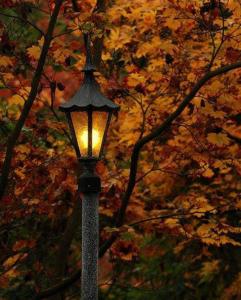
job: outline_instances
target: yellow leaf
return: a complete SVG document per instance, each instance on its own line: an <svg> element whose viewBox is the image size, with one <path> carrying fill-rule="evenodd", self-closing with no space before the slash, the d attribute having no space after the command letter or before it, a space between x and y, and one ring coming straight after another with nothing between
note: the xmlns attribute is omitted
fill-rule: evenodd
<svg viewBox="0 0 241 300"><path fill-rule="evenodd" d="M168 18L166 22L166 25L173 30L177 30L181 25L181 24L180 20L179 20Z"/></svg>
<svg viewBox="0 0 241 300"><path fill-rule="evenodd" d="M27 49L27 52L30 57L36 60L38 60L40 56L41 52L41 48L39 46L35 46L35 45Z"/></svg>
<svg viewBox="0 0 241 300"><path fill-rule="evenodd" d="M108 46L115 49L116 50L122 48L125 44L130 42L132 37L131 35L132 29L130 26L123 25L121 28L116 28L111 31L110 38L108 42L107 41Z"/></svg>
<svg viewBox="0 0 241 300"><path fill-rule="evenodd" d="M237 17L241 17L240 2L236 0L230 0L229 3L229 7L235 15Z"/></svg>
<svg viewBox="0 0 241 300"><path fill-rule="evenodd" d="M12 73L5 73L1 72L3 73L1 74L4 81L7 82L12 80L15 79L15 78Z"/></svg>
<svg viewBox="0 0 241 300"><path fill-rule="evenodd" d="M232 93L226 94L228 93L222 93L218 98L218 103L223 106L223 105L229 107L233 110L239 110L240 108L240 99L239 97L235 97Z"/></svg>
<svg viewBox="0 0 241 300"><path fill-rule="evenodd" d="M164 40L166 41L162 41L161 44L161 49L165 50L163 51L170 53L168 54L173 54L174 51L176 47L175 46L170 40Z"/></svg>
<svg viewBox="0 0 241 300"><path fill-rule="evenodd" d="M204 237L205 235L205 237L210 234L210 230L211 231L216 227L215 224L211 224L210 223L206 224L203 224L197 229L197 233L200 237Z"/></svg>
<svg viewBox="0 0 241 300"><path fill-rule="evenodd" d="M208 178L212 178L214 175L214 173L212 169L209 168L205 170L202 174L203 177Z"/></svg>
<svg viewBox="0 0 241 300"><path fill-rule="evenodd" d="M210 143L218 146L222 146L229 145L230 141L230 140L226 134L222 133L209 133L207 137L207 139Z"/></svg>
<svg viewBox="0 0 241 300"><path fill-rule="evenodd" d="M3 265L5 269L12 267L20 258L22 255L23 254L17 254L13 256L8 258L8 259L4 261Z"/></svg>
<svg viewBox="0 0 241 300"><path fill-rule="evenodd" d="M219 269L219 260L214 260L209 262L205 262L202 264L202 268L200 272L201 277L204 277L211 273L216 273Z"/></svg>
<svg viewBox="0 0 241 300"><path fill-rule="evenodd" d="M219 91L224 88L224 87L223 83L217 80L214 81L210 84L208 85L208 89L214 93Z"/></svg>
<svg viewBox="0 0 241 300"><path fill-rule="evenodd" d="M9 104L12 105L23 105L24 101L24 99L19 95L14 95L8 99Z"/></svg>
<svg viewBox="0 0 241 300"><path fill-rule="evenodd" d="M214 111L214 109L212 105L208 103L207 104L206 102L205 107L201 107L201 111L204 115L208 115L213 117L214 118L223 118L225 115L226 114L222 111Z"/></svg>
<svg viewBox="0 0 241 300"><path fill-rule="evenodd" d="M17 277L20 273L19 271L13 268L14 269L12 269L5 273L5 276L8 278L13 278Z"/></svg>
<svg viewBox="0 0 241 300"><path fill-rule="evenodd" d="M56 49L58 50L54 51L53 56L56 62L61 63L65 62L66 58L70 56L73 53L68 49Z"/></svg>
<svg viewBox="0 0 241 300"><path fill-rule="evenodd" d="M152 43L148 42L140 44L137 50L135 55L136 55L137 58L139 58L143 56L145 56L151 52L152 50L153 52L153 47Z"/></svg>
<svg viewBox="0 0 241 300"><path fill-rule="evenodd" d="M197 75L193 73L189 73L187 76L188 81L193 82L195 82L197 79Z"/></svg>
<svg viewBox="0 0 241 300"><path fill-rule="evenodd" d="M83 56L77 55L76 56L77 61L74 65L74 67L79 70L82 70L85 63L85 60Z"/></svg>
<svg viewBox="0 0 241 300"><path fill-rule="evenodd" d="M149 84L147 87L147 90L150 92L152 92L157 88L156 85L157 84L151 83L153 84Z"/></svg>
<svg viewBox="0 0 241 300"><path fill-rule="evenodd" d="M111 54L108 52L103 52L102 56L102 60L105 61L113 59L112 58Z"/></svg>
<svg viewBox="0 0 241 300"><path fill-rule="evenodd" d="M220 236L219 240L219 244L221 245L230 244L234 246L241 246L241 243L236 241L233 239L227 236L223 235L221 236Z"/></svg>
<svg viewBox="0 0 241 300"><path fill-rule="evenodd" d="M19 95L25 99L27 98L30 92L31 88L30 86L25 86L25 87L20 89L19 91Z"/></svg>
<svg viewBox="0 0 241 300"><path fill-rule="evenodd" d="M147 11L142 14L142 19L137 23L138 25L138 29L139 29L141 33L145 31L150 29L151 27L155 26L156 20L156 12L152 10L148 11Z"/></svg>
<svg viewBox="0 0 241 300"><path fill-rule="evenodd" d="M12 66L13 64L12 60L10 58L6 56L0 56L0 66L5 67Z"/></svg>
<svg viewBox="0 0 241 300"><path fill-rule="evenodd" d="M157 60L158 59L153 59L149 60L149 63L147 68L148 72L152 72L152 76L153 74L154 75L154 79L153 76L150 77L154 80L152 81L156 81L155 79L157 76L159 81L160 79L160 75L162 76L164 76L160 74L160 69L162 69L165 64L164 60L160 58ZM159 72L154 72L154 71L158 71Z"/></svg>
<svg viewBox="0 0 241 300"><path fill-rule="evenodd" d="M134 87L141 83L144 83L145 81L145 77L138 73L133 73L129 75L128 78L127 82L130 87Z"/></svg>
<svg viewBox="0 0 241 300"><path fill-rule="evenodd" d="M23 168L19 168L14 171L14 172L21 180L25 179L25 174L22 169Z"/></svg>
<svg viewBox="0 0 241 300"><path fill-rule="evenodd" d="M179 226L179 221L177 219L171 218L169 218L165 220L165 224L167 224L170 228L174 228L178 226Z"/></svg>
<svg viewBox="0 0 241 300"><path fill-rule="evenodd" d="M23 154L29 154L30 152L30 148L26 145L19 145L16 147L16 151Z"/></svg>
<svg viewBox="0 0 241 300"><path fill-rule="evenodd" d="M39 47L40 45L41 49L44 43L44 37L43 37L38 41ZM52 43L51 44L52 46Z"/></svg>

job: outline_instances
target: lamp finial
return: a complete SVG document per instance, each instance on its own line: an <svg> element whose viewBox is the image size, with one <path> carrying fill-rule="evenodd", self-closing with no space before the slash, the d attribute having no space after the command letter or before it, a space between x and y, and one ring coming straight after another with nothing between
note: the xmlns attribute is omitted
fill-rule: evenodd
<svg viewBox="0 0 241 300"><path fill-rule="evenodd" d="M91 72L96 71L96 69L92 62L92 58L90 42L90 34L88 33L84 33L84 40L86 52L86 62L83 70L84 72L93 71Z"/></svg>

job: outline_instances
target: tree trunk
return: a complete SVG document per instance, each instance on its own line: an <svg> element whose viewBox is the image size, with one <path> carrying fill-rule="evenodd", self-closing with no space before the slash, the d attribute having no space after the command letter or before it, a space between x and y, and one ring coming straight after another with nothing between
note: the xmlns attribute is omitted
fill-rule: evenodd
<svg viewBox="0 0 241 300"><path fill-rule="evenodd" d="M68 221L65 231L61 239L61 240L56 257L55 266L55 273L54 280L53 284L55 284L61 281L61 280L65 275L68 256L69 250L70 247L75 234L78 228L80 228L81 224L81 200L78 195L76 198L74 207L73 208L73 212L71 216ZM63 294L57 294L50 299L53 300L61 300L64 298Z"/></svg>

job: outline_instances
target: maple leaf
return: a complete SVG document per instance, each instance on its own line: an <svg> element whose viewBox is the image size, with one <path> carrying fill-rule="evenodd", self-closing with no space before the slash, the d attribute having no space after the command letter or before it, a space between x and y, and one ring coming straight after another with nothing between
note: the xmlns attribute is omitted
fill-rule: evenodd
<svg viewBox="0 0 241 300"><path fill-rule="evenodd" d="M60 64L65 62L67 58L71 56L72 55L72 51L68 49L56 49L58 50L54 51L53 56L56 62L60 63Z"/></svg>
<svg viewBox="0 0 241 300"><path fill-rule="evenodd" d="M145 78L144 76L138 73L133 73L129 75L127 79L127 82L130 87L134 87L141 83L144 83L146 79Z"/></svg>
<svg viewBox="0 0 241 300"><path fill-rule="evenodd" d="M38 45L34 45L31 47L27 49L27 52L29 56L35 60L38 60L40 56L42 47L44 42L44 38L43 37L38 41Z"/></svg>
<svg viewBox="0 0 241 300"><path fill-rule="evenodd" d="M200 283L206 282L207 281L211 281L216 274L218 273L220 265L220 261L218 260L211 260L213 261L204 262L202 265L202 269L200 271L200 276L201 278Z"/></svg>
<svg viewBox="0 0 241 300"><path fill-rule="evenodd" d="M207 139L210 143L215 145L218 146L225 146L230 144L230 140L227 135L228 134L222 133L209 133L207 137Z"/></svg>
<svg viewBox="0 0 241 300"><path fill-rule="evenodd" d="M133 242L125 240L118 240L111 249L112 254L114 259L120 259L124 261L131 261L134 259L136 259L139 253L139 249L138 248Z"/></svg>
<svg viewBox="0 0 241 300"><path fill-rule="evenodd" d="M41 52L41 48L39 46L35 46L35 45L27 49L27 52L30 57L36 60L38 60L40 56Z"/></svg>
<svg viewBox="0 0 241 300"><path fill-rule="evenodd" d="M224 118L225 114L225 112L221 111L215 111L213 105L209 104L210 103L205 103L205 106L203 107L201 107L201 112L206 115L212 116L214 118L220 118L220 119Z"/></svg>
<svg viewBox="0 0 241 300"><path fill-rule="evenodd" d="M0 56L0 68L1 66L4 67L13 66L13 62L10 57L6 56Z"/></svg>
<svg viewBox="0 0 241 300"><path fill-rule="evenodd" d="M8 99L9 104L12 105L12 104L15 105L22 105L24 104L24 100L23 97L22 97L19 95L14 95Z"/></svg>
<svg viewBox="0 0 241 300"><path fill-rule="evenodd" d="M120 28L116 28L111 30L110 39L108 42L108 45L116 50L122 48L123 48L123 46L131 41L131 37L130 33L132 30L132 28L128 26L124 25L120 30Z"/></svg>

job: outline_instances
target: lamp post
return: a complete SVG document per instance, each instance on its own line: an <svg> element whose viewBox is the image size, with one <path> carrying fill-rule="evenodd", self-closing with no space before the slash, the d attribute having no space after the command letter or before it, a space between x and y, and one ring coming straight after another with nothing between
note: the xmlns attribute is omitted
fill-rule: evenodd
<svg viewBox="0 0 241 300"><path fill-rule="evenodd" d="M98 300L98 248L99 236L98 213L98 200L101 187L100 178L95 172L95 166L97 161L101 159L109 125L113 113L119 111L119 106L108 99L101 93L99 86L95 79L94 74L95 68L92 63L89 35L85 33L84 37L86 49L86 63L83 70L84 74L84 80L81 87L70 101L60 106L60 110L65 112L69 125L73 143L82 171L78 181L79 191L82 195L82 265L81 288L81 300Z"/></svg>

